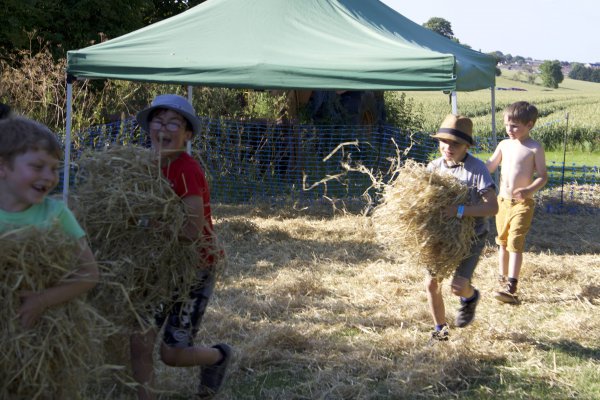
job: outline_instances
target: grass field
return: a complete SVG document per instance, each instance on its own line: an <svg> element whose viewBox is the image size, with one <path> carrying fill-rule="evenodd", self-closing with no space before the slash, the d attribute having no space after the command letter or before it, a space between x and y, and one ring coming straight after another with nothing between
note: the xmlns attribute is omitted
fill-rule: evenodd
<svg viewBox="0 0 600 400"><path fill-rule="evenodd" d="M503 108L512 102L522 100L530 102L537 106L540 116L532 133L533 137L541 141L545 135L552 135L545 141L553 143L553 149L546 148L548 165L556 164L562 167L564 152L564 134L566 130L568 139L565 165L568 167L574 165L592 167L599 165L600 154L600 84L573 80L567 78L560 84L558 89L549 89L539 85L513 80L518 77L514 71L502 70L502 76L497 77L496 88L519 88L525 91L495 90L496 114L496 133L499 140L505 136L502 115ZM475 137L492 138L491 94L489 89L472 92L457 92L458 112L473 119ZM449 96L439 92L406 92L406 96L414 101L415 108L422 113L425 123L425 131L434 132L446 114L451 112ZM476 153L479 158L486 160L493 149L490 142L489 152Z"/></svg>
<svg viewBox="0 0 600 400"><path fill-rule="evenodd" d="M517 87L526 91L495 90L496 114L496 124L497 130L501 131L503 126L501 110L507 105L513 102L524 100L536 105L541 113L537 125L539 127L549 123L560 124L566 124L565 115L569 113L569 122L571 129L580 126L600 129L600 83L594 83L574 80L567 78L560 84L558 89L552 89L541 86L513 80L514 75L512 71L503 70L503 76L497 77L496 88L508 88ZM480 90L472 92L457 92L458 112L473 118L476 134L491 132L491 95L490 90ZM422 106L426 124L425 131L434 131L439 125L444 116L451 111L449 96L439 92L406 92L406 96Z"/></svg>
<svg viewBox="0 0 600 400"><path fill-rule="evenodd" d="M547 165L556 164L562 165L564 159L567 166L571 164L591 166L600 166L600 154L581 151L567 151L565 155L562 151L545 151ZM477 157L485 161L493 154L485 152L487 153L476 153Z"/></svg>
<svg viewBox="0 0 600 400"><path fill-rule="evenodd" d="M219 283L197 338L202 343L228 342L236 348L236 355L220 399L590 399L600 398L600 273L599 216L578 216L537 213L528 240L520 283L521 306L499 305L491 295L496 286L496 246L487 246L475 274L474 283L483 293L474 324L463 329L451 328L451 341L431 346L428 341L432 326L423 285L424 269L387 257L376 242L368 218L348 212L332 216L331 209L289 210L234 206L217 206L215 227L226 248L230 265ZM198 370L159 367L158 380L163 399L189 399L196 389ZM453 321L458 303L444 281L447 320ZM121 399L132 399L126 390Z"/></svg>

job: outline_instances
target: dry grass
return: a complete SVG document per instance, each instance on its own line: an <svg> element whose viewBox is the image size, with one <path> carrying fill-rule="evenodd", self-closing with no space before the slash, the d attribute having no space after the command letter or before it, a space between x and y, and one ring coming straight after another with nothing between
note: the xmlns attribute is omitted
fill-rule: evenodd
<svg viewBox="0 0 600 400"><path fill-rule="evenodd" d="M208 243L183 239L183 230L189 215L183 203L163 177L154 153L150 150L134 146L115 146L98 151L86 151L77 162L78 168L72 202L74 210L90 239L90 243L101 268L101 281L90 295L90 303L120 330L106 339L98 351L105 354L106 364L98 377L98 384L93 385L91 391L104 393L105 398L116 398L134 393L135 386L131 373L129 358L129 334L133 331L142 331L154 327L154 315L161 306L161 312L168 312L170 306L182 296L186 297L195 281L198 268L209 267L203 263L199 250ZM211 248L206 251L219 250Z"/></svg>
<svg viewBox="0 0 600 400"><path fill-rule="evenodd" d="M399 255L408 262L427 269L431 274L441 280L451 275L458 264L469 255L471 244L475 235L473 218L465 217L461 219L444 217L444 209L449 206L468 203L468 187L451 175L427 170L427 166L408 160L395 171L394 178L390 183L383 186L382 203L375 208L372 218L375 230L380 241L391 255Z"/></svg>
<svg viewBox="0 0 600 400"><path fill-rule="evenodd" d="M102 280L93 293L92 302L117 325L125 328L144 329L148 327L157 306L162 302L169 302L175 293L187 294L194 280L196 269L201 263L197 250L200 244L179 239L187 216L182 202L162 177L154 155L150 150L132 146L116 146L103 151L90 151L84 154L78 162L79 169L73 197L74 208L82 225L90 237L91 246L102 267Z"/></svg>
<svg viewBox="0 0 600 400"><path fill-rule="evenodd" d="M530 235L520 284L521 306L498 304L491 295L496 288L496 249L493 244L486 247L473 281L484 294L473 326L452 329L450 342L431 346L427 344L432 326L423 285L424 271L407 262L397 261L383 254L366 217L346 214L329 217L321 210L297 211L221 206L215 208L216 228L227 248L230 264L226 274L218 285L198 336L199 343L211 344L224 341L236 347L236 358L219 399L350 399L479 398L524 399L567 398L592 399L599 397L600 323L597 317L600 304L599 216L578 216L537 213ZM197 383L197 370L160 367L158 382L165 400L191 398ZM448 319L453 320L458 303L446 285L443 289Z"/></svg>
<svg viewBox="0 0 600 400"><path fill-rule="evenodd" d="M63 305L47 309L32 329L22 329L16 314L20 304L19 292L27 290L37 291L53 286L69 275L74 264L77 246L56 229L41 232L33 228L24 228L0 234L0 296L3 302L1 314L2 325L0 340L1 346L0 399L39 399L62 398L78 391L94 380L103 362L102 355L97 349L111 328L84 299L78 298Z"/></svg>

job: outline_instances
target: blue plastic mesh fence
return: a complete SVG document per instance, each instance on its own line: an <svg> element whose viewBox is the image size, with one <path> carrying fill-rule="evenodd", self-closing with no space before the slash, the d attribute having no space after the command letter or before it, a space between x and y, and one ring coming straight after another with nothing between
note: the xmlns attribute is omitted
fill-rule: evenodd
<svg viewBox="0 0 600 400"><path fill-rule="evenodd" d="M361 164L384 180L390 177L389 168L398 155L424 162L437 156L437 145L428 133L410 134L392 126L339 126L283 125L274 123L222 120L203 118L201 132L193 139L192 152L203 165L211 186L211 195L214 202L231 204L259 202L264 203L310 202L321 199L325 196L331 199L358 199L368 190L372 183L369 177L361 172L344 170L342 163L353 165ZM139 128L133 118L115 123L93 127L74 135L71 155L75 161L84 149L97 149L114 144L134 144L149 147L149 139ZM561 196L565 199L564 188L570 185L568 197L585 205L590 190L595 193L598 189L598 167L570 166L563 171L563 166L552 162L549 166L550 178L545 192L562 188ZM478 138L470 151L475 155L481 152L489 153L494 147L490 140Z"/></svg>

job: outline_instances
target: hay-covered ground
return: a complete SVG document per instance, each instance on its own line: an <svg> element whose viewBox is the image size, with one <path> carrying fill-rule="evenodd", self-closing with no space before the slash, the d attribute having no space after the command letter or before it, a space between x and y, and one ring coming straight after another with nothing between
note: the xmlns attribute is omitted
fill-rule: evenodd
<svg viewBox="0 0 600 400"><path fill-rule="evenodd" d="M279 210L250 207L214 206L215 227L228 252L229 266L215 293L198 336L199 342L210 344L226 341L236 348L236 358L219 399L399 399L428 398L493 399L600 398L600 215L565 215L538 213L529 236L519 288L521 306L501 305L491 297L497 283L496 245L488 245L473 279L483 295L472 327L451 329L450 342L428 345L432 322L428 310L423 281L424 271L411 265L393 262L383 256L367 217L342 212L332 216L331 210ZM198 370L160 367L158 376L164 399L188 399L195 392ZM449 322L454 320L457 303L445 280L443 288Z"/></svg>

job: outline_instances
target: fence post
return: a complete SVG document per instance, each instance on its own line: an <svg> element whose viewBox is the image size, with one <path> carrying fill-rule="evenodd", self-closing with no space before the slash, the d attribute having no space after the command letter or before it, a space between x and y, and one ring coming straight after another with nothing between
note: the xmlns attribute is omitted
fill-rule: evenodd
<svg viewBox="0 0 600 400"><path fill-rule="evenodd" d="M569 113L567 112L565 117L566 119L566 127L564 136L563 153L562 173L561 176L561 200L560 205L562 208L563 204L564 184L565 171L566 157L567 137L569 124Z"/></svg>

